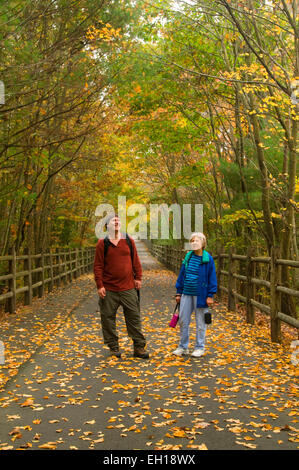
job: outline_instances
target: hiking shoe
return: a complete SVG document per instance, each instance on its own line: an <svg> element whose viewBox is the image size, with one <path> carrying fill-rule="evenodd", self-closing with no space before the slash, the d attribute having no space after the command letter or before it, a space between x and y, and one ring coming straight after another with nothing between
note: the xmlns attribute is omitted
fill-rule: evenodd
<svg viewBox="0 0 299 470"><path fill-rule="evenodd" d="M183 347L178 347L174 352L173 350L173 354L178 355L176 356L180 356L188 354L189 352L188 347L187 349L181 348Z"/></svg>
<svg viewBox="0 0 299 470"><path fill-rule="evenodd" d="M149 353L144 350L146 349L142 348L134 348L134 357L136 357L144 359L148 359L149 357Z"/></svg>
<svg viewBox="0 0 299 470"><path fill-rule="evenodd" d="M191 356L196 357L201 357L204 353L205 352L204 349L196 349L192 352Z"/></svg>
<svg viewBox="0 0 299 470"><path fill-rule="evenodd" d="M121 358L121 354L119 350L120 349L110 349L111 355L118 357L116 358Z"/></svg>

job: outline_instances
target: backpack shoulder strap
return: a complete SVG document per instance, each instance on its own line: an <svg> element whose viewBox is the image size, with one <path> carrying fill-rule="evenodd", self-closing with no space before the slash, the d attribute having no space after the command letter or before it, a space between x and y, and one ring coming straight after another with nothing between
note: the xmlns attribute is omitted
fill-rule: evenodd
<svg viewBox="0 0 299 470"><path fill-rule="evenodd" d="M133 248L131 240L128 234L126 232L126 240L129 247L130 248L130 252L132 261L133 263ZM108 250L109 244L109 239L107 235L104 239L104 258L106 255Z"/></svg>
<svg viewBox="0 0 299 470"><path fill-rule="evenodd" d="M133 248L131 240L127 233L126 234L126 240L128 245L130 249L130 252L132 263L133 266ZM104 260L107 253L109 245L109 239L107 235L104 239Z"/></svg>
<svg viewBox="0 0 299 470"><path fill-rule="evenodd" d="M107 235L104 239L104 259L107 253L109 244L109 239Z"/></svg>
<svg viewBox="0 0 299 470"><path fill-rule="evenodd" d="M131 240L127 232L126 234L126 240L128 245L129 245L131 257L132 263L133 266L133 248Z"/></svg>

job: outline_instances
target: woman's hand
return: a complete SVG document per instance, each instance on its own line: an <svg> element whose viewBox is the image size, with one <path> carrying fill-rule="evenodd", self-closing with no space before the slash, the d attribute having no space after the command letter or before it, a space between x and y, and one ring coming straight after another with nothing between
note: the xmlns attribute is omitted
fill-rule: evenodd
<svg viewBox="0 0 299 470"><path fill-rule="evenodd" d="M179 303L181 298L181 295L179 294L178 293L175 297L177 303Z"/></svg>
<svg viewBox="0 0 299 470"><path fill-rule="evenodd" d="M214 302L213 298L207 297L206 302L209 308Z"/></svg>

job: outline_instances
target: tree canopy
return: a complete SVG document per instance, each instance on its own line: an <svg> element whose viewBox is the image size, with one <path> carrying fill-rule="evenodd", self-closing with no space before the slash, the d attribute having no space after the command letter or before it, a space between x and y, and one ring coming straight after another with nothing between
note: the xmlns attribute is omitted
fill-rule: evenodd
<svg viewBox="0 0 299 470"><path fill-rule="evenodd" d="M202 203L204 208L204 230L214 250L234 244L241 251L254 242L260 253L269 253L271 246L280 244L283 258L297 258L298 179L296 169L298 150L299 51L297 1L275 1L195 0L191 1L93 0L68 1L64 0L7 0L1 11L1 78L5 86L5 104L0 105L1 124L0 169L1 251L4 255L13 244L19 251L29 245L36 251L59 245L78 246L95 243L95 208L101 201L117 207L118 195L126 195L127 202L158 203Z"/></svg>

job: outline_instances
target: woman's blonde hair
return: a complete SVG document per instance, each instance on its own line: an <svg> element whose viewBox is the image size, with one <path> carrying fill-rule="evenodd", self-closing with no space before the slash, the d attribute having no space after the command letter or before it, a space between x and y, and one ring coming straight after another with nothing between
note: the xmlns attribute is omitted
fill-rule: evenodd
<svg viewBox="0 0 299 470"><path fill-rule="evenodd" d="M195 236L196 236L202 240L202 247L203 249L206 248L206 244L207 244L206 238L204 234L200 232L196 232L192 233L189 239L189 244Z"/></svg>

